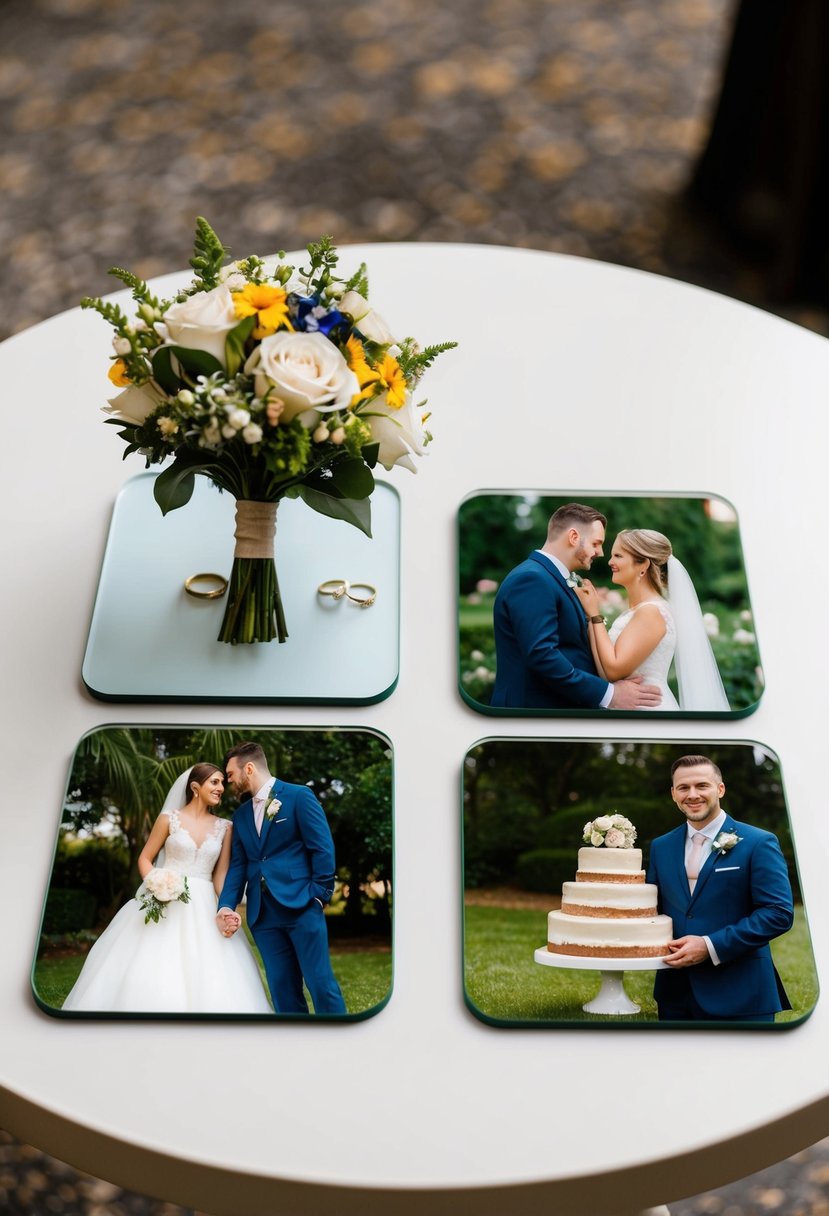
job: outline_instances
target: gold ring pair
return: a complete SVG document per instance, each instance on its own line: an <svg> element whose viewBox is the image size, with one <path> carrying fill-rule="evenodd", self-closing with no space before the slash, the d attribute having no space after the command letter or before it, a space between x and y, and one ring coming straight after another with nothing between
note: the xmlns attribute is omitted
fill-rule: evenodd
<svg viewBox="0 0 829 1216"><path fill-rule="evenodd" d="M366 582L356 582L352 583L345 579L327 579L316 589L319 595L332 597L336 600L346 597L362 608L368 608L375 602L377 595L377 590L375 586ZM367 592L365 596L352 594L355 588Z"/></svg>
<svg viewBox="0 0 829 1216"><path fill-rule="evenodd" d="M222 597L228 589L228 579L220 574L212 572L200 572L192 575L185 579L184 588L186 593L196 598L210 599ZM199 590L196 585L202 583L207 583L210 589Z"/></svg>

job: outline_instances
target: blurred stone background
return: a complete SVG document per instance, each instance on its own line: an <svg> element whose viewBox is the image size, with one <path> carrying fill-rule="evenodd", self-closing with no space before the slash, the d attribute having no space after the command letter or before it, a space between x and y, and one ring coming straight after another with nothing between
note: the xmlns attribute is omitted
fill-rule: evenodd
<svg viewBox="0 0 829 1216"><path fill-rule="evenodd" d="M0 228L4 285L0 298L0 336L4 337L116 285L105 270L121 264L145 277L182 268L190 256L195 215L206 215L235 255L297 248L327 232L340 244L361 241L455 241L528 246L614 262L708 286L829 334L824 301L775 296L760 260L748 258L689 205L685 190L709 133L737 10L736 0L432 0L318 0L302 5L256 0L2 0L0 15ZM186 1216L186 1210L81 1174L0 1131L0 1211L15 1216L73 1213L87 1216ZM829 1216L829 1141L757 1176L672 1206L674 1216Z"/></svg>

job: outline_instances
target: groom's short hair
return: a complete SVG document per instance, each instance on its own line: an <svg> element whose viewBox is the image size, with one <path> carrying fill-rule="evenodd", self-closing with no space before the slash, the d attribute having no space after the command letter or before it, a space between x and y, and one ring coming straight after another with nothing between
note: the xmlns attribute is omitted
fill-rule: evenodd
<svg viewBox="0 0 829 1216"><path fill-rule="evenodd" d="M703 755L686 755L674 761L671 767L671 782L673 787L674 781L674 775L677 769L704 766L710 766L714 772L718 784L722 783L722 773L718 765L709 758Z"/></svg>
<svg viewBox="0 0 829 1216"><path fill-rule="evenodd" d="M577 503L570 503L558 508L549 519L547 537L549 541L571 527L582 529L598 521L606 528L607 522L606 516L593 507Z"/></svg>
<svg viewBox="0 0 829 1216"><path fill-rule="evenodd" d="M259 769L268 769L268 762L263 748L255 742L242 742L229 749L224 758L224 767L226 771L230 758L235 758L243 766L248 763L252 763Z"/></svg>

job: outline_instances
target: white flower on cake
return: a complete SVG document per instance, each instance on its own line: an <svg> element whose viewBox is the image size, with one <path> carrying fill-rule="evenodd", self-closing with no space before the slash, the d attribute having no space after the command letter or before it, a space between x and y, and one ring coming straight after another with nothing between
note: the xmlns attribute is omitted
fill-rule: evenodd
<svg viewBox="0 0 829 1216"><path fill-rule="evenodd" d="M601 816L585 824L583 831L583 839L585 843L597 848L602 847L631 849L637 837L637 831L629 819L617 813L612 814Z"/></svg>

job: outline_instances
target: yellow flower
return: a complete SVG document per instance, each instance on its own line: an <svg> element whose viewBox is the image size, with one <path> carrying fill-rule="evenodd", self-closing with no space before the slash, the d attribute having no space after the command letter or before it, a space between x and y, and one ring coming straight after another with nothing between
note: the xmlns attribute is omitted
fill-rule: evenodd
<svg viewBox="0 0 829 1216"><path fill-rule="evenodd" d="M239 320L256 314L258 323L253 332L253 336L260 339L274 333L280 328L294 330L289 318L286 291L280 287L274 287L266 284L248 283L242 290L232 292L233 301L236 314Z"/></svg>
<svg viewBox="0 0 829 1216"><path fill-rule="evenodd" d="M126 365L123 359L119 358L113 361L108 372L108 376L112 383L118 387L128 387L131 383L126 373Z"/></svg>
<svg viewBox="0 0 829 1216"><path fill-rule="evenodd" d="M404 374L396 358L386 352L379 370L380 380L386 392L386 398L389 405L396 410L405 405L407 388Z"/></svg>
<svg viewBox="0 0 829 1216"><path fill-rule="evenodd" d="M346 359L349 367L354 373L359 383L361 391L353 400L353 404L372 395L373 387L380 379L379 373L368 364L362 342L353 335L346 341Z"/></svg>

